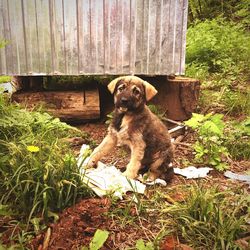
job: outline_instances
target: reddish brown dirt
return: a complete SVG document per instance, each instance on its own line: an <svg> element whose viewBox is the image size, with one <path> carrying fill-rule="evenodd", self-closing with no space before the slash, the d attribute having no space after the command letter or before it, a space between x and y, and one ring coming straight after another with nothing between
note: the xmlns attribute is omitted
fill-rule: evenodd
<svg viewBox="0 0 250 250"><path fill-rule="evenodd" d="M83 245L88 246L94 234L97 229L103 229L109 231L109 237L102 249L121 249L134 248L136 240L141 239L145 241L155 239L161 229L161 225L157 225L155 215L150 216L150 214L138 216L138 212L134 203L131 203L131 197L127 195L124 201L120 201L113 204L108 198L94 198L81 200L76 205L65 210L59 215L60 220L48 226L51 228L51 234L48 241L49 245L48 250L60 250L80 249ZM190 160L194 157L192 151L191 146L194 141L193 135L189 133L184 138L181 143L176 146L174 166L180 167L185 165L185 161ZM98 145L106 135L107 125L100 123L94 124L86 124L79 127L80 129L89 133L91 139L95 140ZM177 193L169 193L170 189L175 187L180 184L189 184L194 182L194 180L188 180L181 176L175 175L171 184L167 187L168 189L161 188L160 190L167 193L166 202L183 200L183 194ZM225 189L229 186L240 185L236 182L230 181L223 176L223 174L216 171L211 171L205 182L208 186L220 185L221 189ZM106 163L115 163L117 167L124 168L127 163L129 158L126 150L117 149L102 160ZM30 242L29 249L42 249L45 239L45 231ZM231 161L231 171L240 172L249 169L249 162L235 162ZM173 241L167 238L161 242L162 249L190 249L178 242L179 247L171 248L167 248L168 245L175 244ZM0 230L8 222L0 221ZM150 192L143 198L150 200ZM5 237L5 244L9 240ZM123 216L119 216L122 212Z"/></svg>
<svg viewBox="0 0 250 250"><path fill-rule="evenodd" d="M52 233L48 241L48 249L53 250L58 250L81 249L82 246L88 246L97 229L107 230L109 232L109 236L102 249L123 249L134 246L137 239L145 238L145 233L143 229L150 231L156 231L160 230L153 223L146 220L139 221L137 217L137 212L135 207L131 206L128 211L128 217L133 218L134 226L125 223L125 224L112 218L109 214L110 209L115 210L115 207L111 208L111 201L107 198L91 198L82 200L74 206L65 210L60 214L60 218L58 222L49 225ZM44 246L46 232L44 232L31 241L28 248L33 249L43 249L43 244ZM119 204L120 209L124 209L129 201L124 201Z"/></svg>

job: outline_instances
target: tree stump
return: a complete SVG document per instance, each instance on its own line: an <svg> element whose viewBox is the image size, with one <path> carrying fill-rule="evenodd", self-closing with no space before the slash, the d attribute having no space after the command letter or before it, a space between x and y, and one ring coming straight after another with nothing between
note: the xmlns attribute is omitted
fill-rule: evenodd
<svg viewBox="0 0 250 250"><path fill-rule="evenodd" d="M167 117L173 120L177 121L181 121L186 120L190 118L193 112L195 112L198 102L200 87L200 82L196 79L181 77L171 77L166 78L156 78L156 80L147 80L152 83L157 87L158 93L151 103L158 105L166 112Z"/></svg>

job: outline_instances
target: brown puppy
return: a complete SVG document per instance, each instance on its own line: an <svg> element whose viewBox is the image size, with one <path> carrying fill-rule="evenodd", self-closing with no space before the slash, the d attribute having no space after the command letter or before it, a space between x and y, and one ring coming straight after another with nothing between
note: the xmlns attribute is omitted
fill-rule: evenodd
<svg viewBox="0 0 250 250"><path fill-rule="evenodd" d="M99 146L92 152L88 165L93 166L105 155L112 151L115 146L125 145L129 146L131 153L130 161L127 166L124 175L132 179L136 178L140 169L145 166L149 169L149 179L154 180L159 177L163 178L168 181L172 180L173 170L169 165L173 157L173 150L167 128L165 126L156 115L153 114L146 105L146 101L148 101L157 94L157 90L147 82L135 76L125 76L114 79L108 86L109 91L114 94L114 98L115 108L113 120L109 127L107 135Z"/></svg>

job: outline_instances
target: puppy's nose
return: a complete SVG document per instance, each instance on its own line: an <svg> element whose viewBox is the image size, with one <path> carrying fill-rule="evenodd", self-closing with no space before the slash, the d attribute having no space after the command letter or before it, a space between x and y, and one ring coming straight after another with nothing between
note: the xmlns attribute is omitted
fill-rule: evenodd
<svg viewBox="0 0 250 250"><path fill-rule="evenodd" d="M128 99L126 97L122 97L121 100L122 105L123 104L127 104L128 103Z"/></svg>

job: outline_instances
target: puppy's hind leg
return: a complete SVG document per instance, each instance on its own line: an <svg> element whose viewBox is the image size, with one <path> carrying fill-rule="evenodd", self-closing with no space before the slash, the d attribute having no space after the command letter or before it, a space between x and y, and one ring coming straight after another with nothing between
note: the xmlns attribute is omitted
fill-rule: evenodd
<svg viewBox="0 0 250 250"><path fill-rule="evenodd" d="M117 140L115 136L111 136L113 135L110 133L108 133L106 137L103 140L99 146L95 148L91 155L89 160L87 164L88 167L92 167L96 165L99 160L104 156L106 155L116 146Z"/></svg>
<svg viewBox="0 0 250 250"><path fill-rule="evenodd" d="M165 181L169 183L172 179L174 174L173 168L169 166L169 162L167 161L163 161L161 158L150 165L148 180L153 181L158 178L164 179Z"/></svg>

